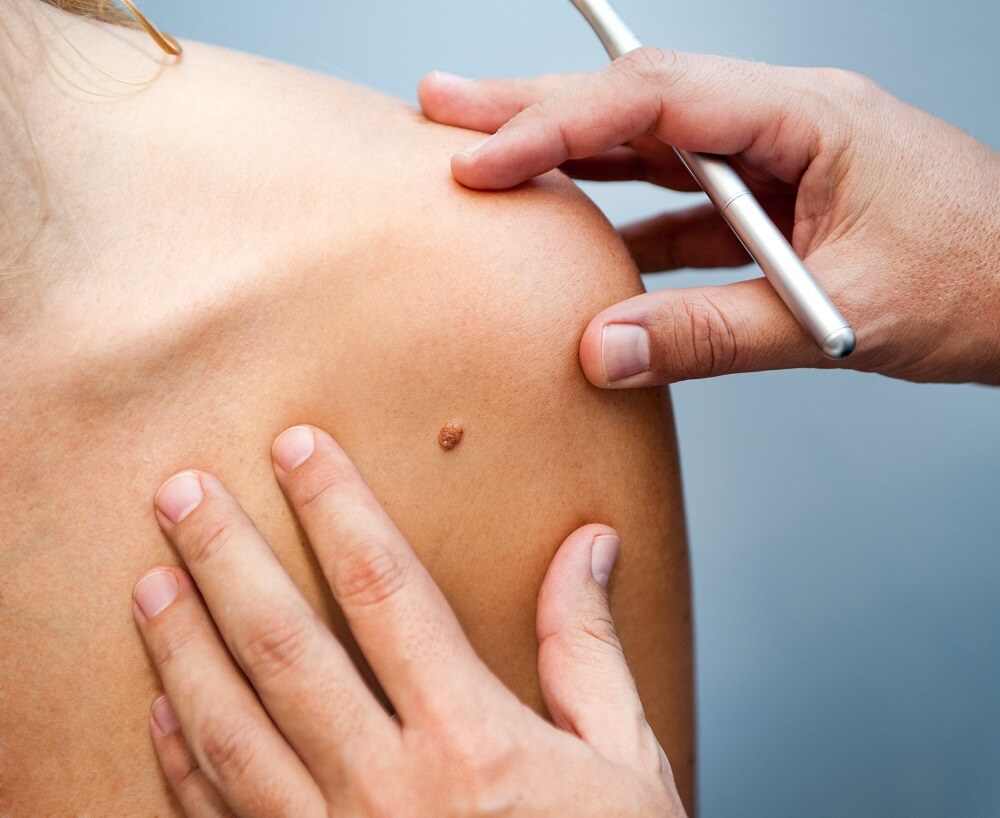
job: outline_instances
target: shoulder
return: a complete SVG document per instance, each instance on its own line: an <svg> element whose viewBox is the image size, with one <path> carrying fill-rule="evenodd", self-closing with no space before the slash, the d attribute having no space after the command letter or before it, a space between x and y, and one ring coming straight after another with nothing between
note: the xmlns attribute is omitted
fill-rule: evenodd
<svg viewBox="0 0 1000 818"><path fill-rule="evenodd" d="M36 88L28 118L42 150L49 218L37 263L64 304L77 305L101 288L104 308L120 316L104 341L130 355L138 339L186 338L193 320L244 318L260 298L305 286L331 304L372 314L383 307L412 320L410 340L421 322L441 315L471 345L540 345L555 332L563 346L572 350L586 320L601 308L639 291L642 283L614 229L574 184L556 173L503 193L478 193L462 188L450 176L450 156L481 135L430 123L403 102L335 78L211 46L185 42L185 57L141 90L100 105L53 88Z"/></svg>
<svg viewBox="0 0 1000 818"><path fill-rule="evenodd" d="M613 227L576 185L556 171L508 192L477 192L462 187L451 178L450 157L482 134L430 123L418 110L394 98L328 76L204 46L202 52L191 48L190 77L183 81L204 98L211 83L227 86L227 103L213 103L204 115L217 124L206 129L227 138L226 150L217 152L232 186L243 188L242 203L252 203L256 234L281 233L281 251L296 254L288 274L303 275L337 302L356 297L369 315L383 308L408 317L409 331L400 337L412 344L424 321L436 337L461 331L464 343L485 345L493 356L523 345L525 355L552 342L576 356L576 345L588 319L605 307L642 290L637 271Z"/></svg>
<svg viewBox="0 0 1000 818"><path fill-rule="evenodd" d="M591 279L596 290L611 286L608 298L635 293L640 285L636 271L612 227L575 184L556 172L507 193L479 193L461 187L450 176L450 157L482 134L430 123L417 109L396 99L333 77L197 43L190 48L172 81L179 97L172 109L183 110L205 152L225 167L231 188L272 196L271 216L277 222L300 220L303 238L335 238L338 247L350 248L369 258L377 248L382 265L427 265L434 277L461 276L470 284L496 273L503 276L508 294L530 286L538 301L549 290L586 287Z"/></svg>

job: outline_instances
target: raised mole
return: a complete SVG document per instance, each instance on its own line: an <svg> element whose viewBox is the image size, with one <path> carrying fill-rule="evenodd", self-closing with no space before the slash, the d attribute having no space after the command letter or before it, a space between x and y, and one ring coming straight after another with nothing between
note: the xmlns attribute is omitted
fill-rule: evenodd
<svg viewBox="0 0 1000 818"><path fill-rule="evenodd" d="M463 427L457 424L452 423L448 423L440 429L438 436L438 442L442 449L447 451L455 448L462 440L464 433Z"/></svg>

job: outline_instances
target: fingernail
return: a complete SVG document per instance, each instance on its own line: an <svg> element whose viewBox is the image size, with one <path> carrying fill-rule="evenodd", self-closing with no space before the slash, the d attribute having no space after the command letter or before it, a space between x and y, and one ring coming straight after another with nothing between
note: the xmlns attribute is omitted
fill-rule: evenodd
<svg viewBox="0 0 1000 818"><path fill-rule="evenodd" d="M163 735L169 735L179 729L180 725L175 713L166 696L164 694L154 701L151 707L151 715L157 726Z"/></svg>
<svg viewBox="0 0 1000 818"><path fill-rule="evenodd" d="M471 158L485 146L489 142L493 139L493 136L491 135L476 142L461 151L460 154L468 158Z"/></svg>
<svg viewBox="0 0 1000 818"><path fill-rule="evenodd" d="M166 608L176 599L178 592L178 586L176 578L172 571L158 570L148 574L139 580L133 590L133 597L146 619L151 619Z"/></svg>
<svg viewBox="0 0 1000 818"><path fill-rule="evenodd" d="M315 447L315 436L313 430L307 426L296 426L290 428L277 437L273 445L273 457L286 472L292 471L310 457Z"/></svg>
<svg viewBox="0 0 1000 818"><path fill-rule="evenodd" d="M640 325L628 324L608 324L603 328L601 353L603 370L606 382L610 384L628 377L649 371L650 364L650 340L648 331Z"/></svg>
<svg viewBox="0 0 1000 818"><path fill-rule="evenodd" d="M155 503L162 513L170 519L175 524L180 522L190 514L199 504L203 498L203 492L199 476L193 472L182 472L172 477L161 486L155 497Z"/></svg>
<svg viewBox="0 0 1000 818"><path fill-rule="evenodd" d="M602 587L607 588L611 573L617 558L620 548L619 536L606 534L595 537L592 547L592 574L594 578Z"/></svg>
<svg viewBox="0 0 1000 818"><path fill-rule="evenodd" d="M431 76L435 81L453 84L468 84L474 82L474 81L468 78L445 71L436 70L431 72Z"/></svg>

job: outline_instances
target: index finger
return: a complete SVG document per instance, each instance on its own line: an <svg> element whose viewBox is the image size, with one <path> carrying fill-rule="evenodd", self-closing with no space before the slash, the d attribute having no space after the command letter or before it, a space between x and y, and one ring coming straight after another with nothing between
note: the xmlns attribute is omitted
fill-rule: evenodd
<svg viewBox="0 0 1000 818"><path fill-rule="evenodd" d="M403 721L452 716L466 704L471 710L481 701L483 688L499 685L473 651L446 599L370 490L348 456L328 434L311 426L296 426L280 435L273 446L275 472L294 509L358 644Z"/></svg>
<svg viewBox="0 0 1000 818"><path fill-rule="evenodd" d="M472 80L435 70L424 76L418 86L418 98L425 116L436 122L477 131L493 133L524 109L549 97L565 86L583 78L586 74L550 74L531 79L492 79Z"/></svg>
<svg viewBox="0 0 1000 818"><path fill-rule="evenodd" d="M506 189L573 160L594 156L642 135L652 134L666 144L693 151L727 155L742 154L785 182L797 182L815 151L818 94L809 94L809 72L710 56L643 48L623 56L601 71L567 85L544 100L526 108L490 138L453 157L452 170L457 181L477 189Z"/></svg>
<svg viewBox="0 0 1000 818"><path fill-rule="evenodd" d="M437 71L423 77L417 90L424 114L435 122L493 134L521 111L548 98L564 87L587 76L583 73L547 75L532 79L494 79L472 80ZM573 178L592 181L644 181L684 191L698 191L698 185L676 155L666 145L654 138L630 140L630 147L615 147L601 154L565 163L559 168Z"/></svg>

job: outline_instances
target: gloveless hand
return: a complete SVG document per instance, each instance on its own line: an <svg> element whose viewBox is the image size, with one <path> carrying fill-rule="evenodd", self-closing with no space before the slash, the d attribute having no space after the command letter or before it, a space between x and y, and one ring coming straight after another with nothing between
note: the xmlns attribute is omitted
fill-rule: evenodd
<svg viewBox="0 0 1000 818"><path fill-rule="evenodd" d="M639 49L595 74L476 82L438 73L425 76L418 93L426 115L437 121L497 134L453 157L452 172L460 183L478 189L505 189L559 166L577 178L596 180L642 180L679 190L698 189L670 147L727 155L858 334L857 351L842 364L826 360L763 278L724 286L667 290L638 296L608 308L592 319L581 341L580 359L588 380L600 387L642 386L743 371L799 367L845 366L918 381L975 381L1000 385L1000 155L948 124L900 102L863 77L839 70L790 68L654 49ZM711 204L625 226L622 235L643 273L686 267L729 267L748 262L746 253Z"/></svg>
<svg viewBox="0 0 1000 818"><path fill-rule="evenodd" d="M277 439L273 451L275 473L310 541L351 630L396 711L390 716L369 689L340 644L303 598L245 513L214 476L186 471L168 480L156 495L157 518L191 573L170 565L147 572L134 589L134 617L167 693L153 704L149 730L166 776L188 815L373 817L480 816L683 816L668 763L645 718L611 621L605 587L620 544L607 526L587 525L567 537L551 564L538 599L539 679L555 727L528 709L492 675L471 648L446 600L338 445L324 431L295 426Z"/></svg>

